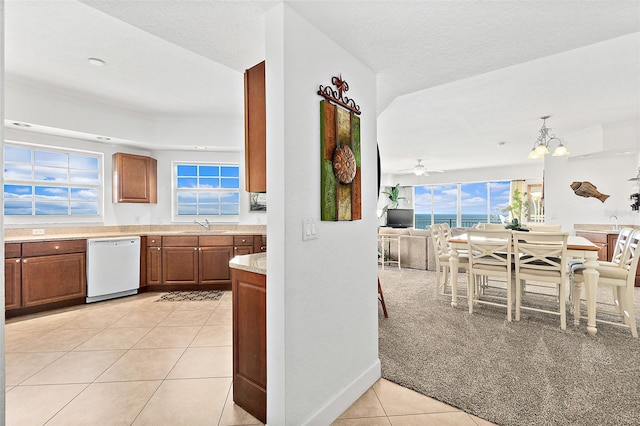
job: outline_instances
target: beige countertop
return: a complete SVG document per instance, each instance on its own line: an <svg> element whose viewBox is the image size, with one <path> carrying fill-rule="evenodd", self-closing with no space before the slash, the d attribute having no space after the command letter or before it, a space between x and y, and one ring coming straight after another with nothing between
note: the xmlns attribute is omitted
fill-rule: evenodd
<svg viewBox="0 0 640 426"><path fill-rule="evenodd" d="M46 228L40 227L35 229L45 230L43 235L33 235L33 228L15 228L5 229L5 242L29 242L58 240L136 236L188 235L266 235L266 225L212 225L209 231L197 225L144 225L134 226L93 226Z"/></svg>
<svg viewBox="0 0 640 426"><path fill-rule="evenodd" d="M267 257L266 253L255 253L257 254L252 254L235 256L229 263L229 266L232 268L246 271L263 275L266 275L267 271L266 270L267 266L266 263Z"/></svg>

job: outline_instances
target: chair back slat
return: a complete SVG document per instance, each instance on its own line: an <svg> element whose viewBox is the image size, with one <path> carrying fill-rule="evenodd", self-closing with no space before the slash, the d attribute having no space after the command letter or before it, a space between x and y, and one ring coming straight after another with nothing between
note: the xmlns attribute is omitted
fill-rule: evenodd
<svg viewBox="0 0 640 426"><path fill-rule="evenodd" d="M481 274L481 270L486 269L497 272L503 269L505 272L511 269L512 248L511 231L503 229L501 230L472 230L467 230L467 246L469 257L469 269L471 274Z"/></svg>
<svg viewBox="0 0 640 426"><path fill-rule="evenodd" d="M563 273L566 267L565 263L566 259L567 245L568 234L559 232L530 232L514 231L514 247L516 270L525 268L534 271L545 271L548 273L555 272L559 275Z"/></svg>
<svg viewBox="0 0 640 426"><path fill-rule="evenodd" d="M618 237L615 243L612 256L611 262L613 263L620 264L623 256L627 247L627 243L634 229L635 228L625 227L619 231Z"/></svg>

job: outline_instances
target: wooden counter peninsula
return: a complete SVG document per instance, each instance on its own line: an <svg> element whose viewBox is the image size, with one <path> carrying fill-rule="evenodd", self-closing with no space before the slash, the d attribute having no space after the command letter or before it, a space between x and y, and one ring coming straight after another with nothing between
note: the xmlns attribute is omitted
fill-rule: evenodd
<svg viewBox="0 0 640 426"><path fill-rule="evenodd" d="M233 402L262 422L266 424L266 271L266 253L236 256L229 262L232 278L233 308Z"/></svg>

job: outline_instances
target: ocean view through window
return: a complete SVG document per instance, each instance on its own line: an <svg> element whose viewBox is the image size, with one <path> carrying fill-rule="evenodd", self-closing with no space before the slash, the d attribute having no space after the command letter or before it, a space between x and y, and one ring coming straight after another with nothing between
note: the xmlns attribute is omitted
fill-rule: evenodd
<svg viewBox="0 0 640 426"><path fill-rule="evenodd" d="M425 229L432 224L446 223L453 227L462 227L469 228L478 223L501 223L500 215L509 202L510 186L510 181L496 181L459 184L417 186L414 190L415 212L415 229Z"/></svg>

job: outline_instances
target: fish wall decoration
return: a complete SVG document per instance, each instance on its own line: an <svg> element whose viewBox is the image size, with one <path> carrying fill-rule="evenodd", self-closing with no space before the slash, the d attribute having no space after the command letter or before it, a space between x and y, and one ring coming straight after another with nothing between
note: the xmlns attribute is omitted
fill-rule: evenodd
<svg viewBox="0 0 640 426"><path fill-rule="evenodd" d="M592 197L599 199L603 203L609 196L598 191L596 186L591 183L587 181L582 182L573 182L570 186L574 191L576 195L587 198Z"/></svg>

